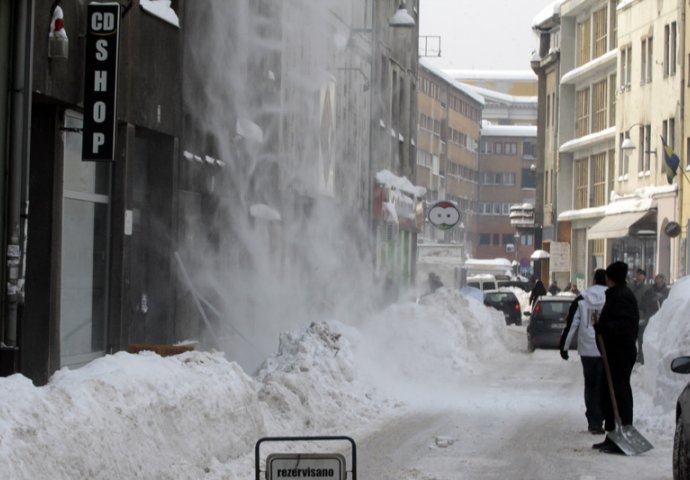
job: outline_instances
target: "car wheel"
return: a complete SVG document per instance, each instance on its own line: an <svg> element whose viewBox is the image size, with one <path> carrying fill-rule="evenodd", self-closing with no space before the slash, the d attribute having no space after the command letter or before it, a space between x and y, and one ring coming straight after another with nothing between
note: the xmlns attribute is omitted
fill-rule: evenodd
<svg viewBox="0 0 690 480"><path fill-rule="evenodd" d="M673 476L674 480L690 480L690 463L688 460L688 444L681 417L677 422L674 439L673 452Z"/></svg>
<svg viewBox="0 0 690 480"><path fill-rule="evenodd" d="M530 336L528 336L527 339L527 351L530 353L534 352L536 348Z"/></svg>

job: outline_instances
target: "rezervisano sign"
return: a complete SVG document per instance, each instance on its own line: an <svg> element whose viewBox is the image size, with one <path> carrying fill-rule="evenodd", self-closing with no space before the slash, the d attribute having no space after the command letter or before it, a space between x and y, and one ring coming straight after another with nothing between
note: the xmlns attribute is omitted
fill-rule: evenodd
<svg viewBox="0 0 690 480"><path fill-rule="evenodd" d="M87 8L87 25L86 40L84 110L82 156L82 160L101 161L113 161L115 157L116 116L120 3L90 3Z"/></svg>

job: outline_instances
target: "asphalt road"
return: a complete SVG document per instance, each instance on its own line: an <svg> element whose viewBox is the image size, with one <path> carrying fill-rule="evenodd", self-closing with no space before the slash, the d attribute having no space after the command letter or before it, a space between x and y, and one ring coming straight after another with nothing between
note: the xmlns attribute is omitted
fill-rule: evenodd
<svg viewBox="0 0 690 480"><path fill-rule="evenodd" d="M562 361L555 350L538 350L533 353L516 353L486 374L463 380L452 393L444 392L445 399L437 405L414 404L397 418L385 424L374 434L358 443L358 480L438 480L490 479L561 480L668 480L672 479L671 466L672 433L664 438L647 437L656 447L648 453L633 457L605 454L592 449L590 445L604 438L587 433L583 400L580 358L573 352L568 362ZM515 335L524 335L522 328L514 327Z"/></svg>

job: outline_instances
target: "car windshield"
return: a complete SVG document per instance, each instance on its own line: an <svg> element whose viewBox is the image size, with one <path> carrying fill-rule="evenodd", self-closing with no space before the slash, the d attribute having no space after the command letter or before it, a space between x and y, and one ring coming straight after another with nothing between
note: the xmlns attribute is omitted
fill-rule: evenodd
<svg viewBox="0 0 690 480"><path fill-rule="evenodd" d="M507 292L498 292L496 293L485 293L485 301L488 303L498 303L512 301L516 300L514 294Z"/></svg>
<svg viewBox="0 0 690 480"><path fill-rule="evenodd" d="M557 315L567 313L571 302L563 302L560 301L556 302L541 302L539 310L545 315Z"/></svg>

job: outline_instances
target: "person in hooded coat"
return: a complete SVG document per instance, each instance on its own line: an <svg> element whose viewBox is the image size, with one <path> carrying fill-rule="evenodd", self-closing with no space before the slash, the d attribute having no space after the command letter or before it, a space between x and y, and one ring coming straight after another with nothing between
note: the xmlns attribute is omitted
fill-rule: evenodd
<svg viewBox="0 0 690 480"><path fill-rule="evenodd" d="M537 299L541 296L546 295L546 289L542 281L538 279L535 284L532 290L529 299L529 303L532 310Z"/></svg>
<svg viewBox="0 0 690 480"><path fill-rule="evenodd" d="M608 361L612 382L622 425L633 425L633 396L630 380L637 355L637 340L639 324L639 310L635 296L626 283L628 264L617 260L606 268L606 282L609 287L606 293L606 300L598 320L594 325L597 335L601 337L604 349L600 351ZM609 432L615 429L615 418L611 399L605 377L601 389L602 406L604 415L604 429ZM607 453L621 453L620 448L607 436L604 441L593 445L594 448Z"/></svg>
<svg viewBox="0 0 690 480"><path fill-rule="evenodd" d="M596 335L591 319L599 316L606 300L606 274L604 269L595 270L592 286L581 293L581 300L577 302L577 308L571 324L561 349L561 357L565 360L569 359L568 350L577 334L577 348L583 368L584 386L585 415L588 422L588 431L593 434L601 434L605 433L602 425L604 420L601 402L601 391L603 375L603 363L596 342Z"/></svg>

